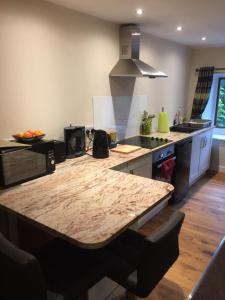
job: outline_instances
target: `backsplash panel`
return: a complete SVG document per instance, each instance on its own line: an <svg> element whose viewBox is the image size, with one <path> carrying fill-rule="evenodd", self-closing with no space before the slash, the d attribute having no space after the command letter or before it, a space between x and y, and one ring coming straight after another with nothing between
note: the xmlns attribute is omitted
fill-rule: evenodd
<svg viewBox="0 0 225 300"><path fill-rule="evenodd" d="M139 134L140 130L141 117L144 110L148 110L149 105L148 101L148 97L145 95L140 95L136 96L93 96L93 124L95 129L101 129L105 130L112 129L116 129L118 135L118 139L123 139L123 138Z"/></svg>

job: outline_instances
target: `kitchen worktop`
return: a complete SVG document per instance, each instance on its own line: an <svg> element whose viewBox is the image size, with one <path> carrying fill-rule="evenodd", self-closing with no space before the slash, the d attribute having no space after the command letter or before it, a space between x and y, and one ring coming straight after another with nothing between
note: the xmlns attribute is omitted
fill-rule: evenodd
<svg viewBox="0 0 225 300"><path fill-rule="evenodd" d="M156 150L141 149L129 154L110 153L110 157L106 159L96 159L88 155L67 161L57 166L56 172L52 174L9 189L0 191L0 205L4 208L8 209L33 222L49 231L62 236L81 247L88 248L96 248L101 247L106 244L126 228L128 227L166 198L170 196L174 187L170 184L153 180L116 171L110 169L117 165L122 164L139 157L147 155ZM156 136L167 138L174 143L194 135L196 132L191 134L172 132L168 134L153 133L149 136ZM197 131L199 134L205 130Z"/></svg>
<svg viewBox="0 0 225 300"><path fill-rule="evenodd" d="M5 208L18 214L28 220L55 234L60 235L81 247L88 248L98 248L104 245L136 221L141 216L153 208L164 199L170 195L173 190L173 186L169 184L148 179L119 172L105 168L101 163L104 160L95 160L90 157L84 156L80 158L74 159L68 164L63 164L52 174L0 192L0 205ZM92 160L97 162L92 164Z"/></svg>
<svg viewBox="0 0 225 300"><path fill-rule="evenodd" d="M88 160L89 165L95 166L96 168L100 167L107 168L112 168L143 156L147 155L167 146L178 142L199 134L200 134L213 128L214 127L209 127L190 133L174 132L164 133L154 132L145 136L153 137L166 138L172 142L168 143L156 148L152 149L148 149L142 148L136 151L126 154L111 152L109 158L97 160L95 159L91 156L86 157L87 162ZM73 161L69 160L67 160L65 164L60 166L60 167L64 167L73 164Z"/></svg>

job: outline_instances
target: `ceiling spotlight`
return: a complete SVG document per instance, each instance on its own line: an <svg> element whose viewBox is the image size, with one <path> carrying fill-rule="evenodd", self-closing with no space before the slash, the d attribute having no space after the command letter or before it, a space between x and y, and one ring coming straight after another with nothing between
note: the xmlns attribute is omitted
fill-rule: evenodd
<svg viewBox="0 0 225 300"><path fill-rule="evenodd" d="M203 37L201 38L203 42L204 41L206 40L206 37Z"/></svg>
<svg viewBox="0 0 225 300"><path fill-rule="evenodd" d="M139 15L143 15L143 9L139 8L136 10L136 14Z"/></svg>
<svg viewBox="0 0 225 300"><path fill-rule="evenodd" d="M177 26L177 31L182 31L182 26Z"/></svg>

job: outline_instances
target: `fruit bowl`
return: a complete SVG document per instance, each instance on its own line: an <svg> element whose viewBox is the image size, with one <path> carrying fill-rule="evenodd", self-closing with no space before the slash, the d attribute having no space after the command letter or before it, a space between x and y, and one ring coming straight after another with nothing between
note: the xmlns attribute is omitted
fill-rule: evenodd
<svg viewBox="0 0 225 300"><path fill-rule="evenodd" d="M42 134L42 135L30 137L30 138L23 137L19 137L15 135L12 135L14 139L18 142L25 142L23 143L29 142L33 142L42 140L45 135L46 134Z"/></svg>
<svg viewBox="0 0 225 300"><path fill-rule="evenodd" d="M12 135L14 139L18 142L31 142L40 141L45 135L43 131L39 130L31 130L31 129L24 132L19 132L13 135Z"/></svg>

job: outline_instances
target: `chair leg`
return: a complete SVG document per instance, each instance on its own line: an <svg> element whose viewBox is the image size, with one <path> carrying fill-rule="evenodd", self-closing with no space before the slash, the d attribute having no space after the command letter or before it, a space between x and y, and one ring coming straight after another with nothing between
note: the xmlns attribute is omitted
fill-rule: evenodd
<svg viewBox="0 0 225 300"><path fill-rule="evenodd" d="M138 300L138 298L133 294L127 290L126 293L126 300Z"/></svg>

